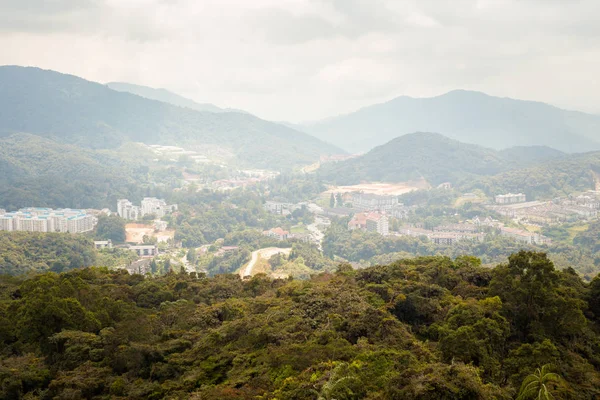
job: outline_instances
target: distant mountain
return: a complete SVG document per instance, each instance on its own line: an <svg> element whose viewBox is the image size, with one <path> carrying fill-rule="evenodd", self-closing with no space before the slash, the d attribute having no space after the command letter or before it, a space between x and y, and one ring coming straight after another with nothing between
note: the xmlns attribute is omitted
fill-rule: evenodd
<svg viewBox="0 0 600 400"><path fill-rule="evenodd" d="M119 82L113 82L105 84L107 87L120 92L126 92L149 99L159 101L180 107L184 107L199 111L220 113L225 112L236 112L247 113L247 112L239 110L227 108L221 108L213 104L207 103L199 103L162 88L158 89L134 84Z"/></svg>
<svg viewBox="0 0 600 400"><path fill-rule="evenodd" d="M140 97L132 94L115 91L106 86L69 75L33 68L6 66L0 68L0 137L21 132L30 133L75 145L92 148L113 148L122 143L132 141L150 144L178 145L195 144L215 144L231 150L242 165L262 168L285 169L311 164L325 154L339 154L342 150L302 132L246 114L202 112Z"/></svg>
<svg viewBox="0 0 600 400"><path fill-rule="evenodd" d="M449 181L454 183L466 176L493 175L506 170L508 166L505 159L496 151L476 145L462 143L435 133L424 133L420 132L402 136L375 148L364 155L353 159L333 164L325 164L319 170L319 174L324 180L340 184L357 184L364 181L391 182L401 182L423 178L433 185Z"/></svg>
<svg viewBox="0 0 600 400"><path fill-rule="evenodd" d="M385 143L401 135L419 131L439 132L449 137L463 142L476 144L500 150L516 146L547 146L566 152L583 152L593 150L600 150L600 116L571 111L566 111L544 103L495 97L479 92L457 90L437 97L423 98L399 97L388 102L367 107L350 114L332 118L319 122L304 125L304 130L323 140L339 146L350 152L363 152Z"/></svg>

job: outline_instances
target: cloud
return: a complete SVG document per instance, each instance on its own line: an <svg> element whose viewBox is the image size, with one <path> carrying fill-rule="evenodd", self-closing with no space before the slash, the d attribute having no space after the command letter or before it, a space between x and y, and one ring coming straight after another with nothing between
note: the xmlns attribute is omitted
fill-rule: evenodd
<svg viewBox="0 0 600 400"><path fill-rule="evenodd" d="M247 110L267 118L293 120L314 119L345 112L399 95L428 96L459 88L482 90L498 95L546 101L560 106L600 112L600 83L596 75L600 67L600 3L596 0L575 0L567 3L557 0L455 0L449 3L433 0L39 0L0 0L0 64L36 65L78 75L101 82L123 81L170 89L198 100Z"/></svg>

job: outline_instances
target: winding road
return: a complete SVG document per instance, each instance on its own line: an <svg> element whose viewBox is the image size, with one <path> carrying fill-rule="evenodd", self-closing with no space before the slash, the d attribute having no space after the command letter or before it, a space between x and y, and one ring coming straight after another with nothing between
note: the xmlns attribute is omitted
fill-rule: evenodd
<svg viewBox="0 0 600 400"><path fill-rule="evenodd" d="M271 247L257 250L252 253L251 259L247 266L240 270L240 276L243 280L243 278L252 276L253 269L259 258L260 257L268 260L271 257L277 254L282 254L289 255L291 251L291 248L275 248Z"/></svg>

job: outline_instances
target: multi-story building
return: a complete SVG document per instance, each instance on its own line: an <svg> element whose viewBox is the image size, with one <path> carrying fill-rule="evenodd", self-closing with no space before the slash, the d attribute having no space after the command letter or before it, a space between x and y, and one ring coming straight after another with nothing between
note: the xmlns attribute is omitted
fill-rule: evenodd
<svg viewBox="0 0 600 400"><path fill-rule="evenodd" d="M133 205L129 200L125 199L119 199L117 202L117 212L120 217L124 219L131 220L137 220L141 215L141 211L139 207Z"/></svg>
<svg viewBox="0 0 600 400"><path fill-rule="evenodd" d="M278 227L263 232L263 235L270 237L275 238L279 240L284 240L288 239L289 235L289 232L282 229L282 228Z"/></svg>
<svg viewBox="0 0 600 400"><path fill-rule="evenodd" d="M385 214L379 213L369 213L366 222L366 230L370 232L375 232L385 236L389 234L389 223L388 218Z"/></svg>
<svg viewBox="0 0 600 400"><path fill-rule="evenodd" d="M378 233L382 235L389 235L389 221L387 216L385 213L375 212L366 212L364 213L359 213L355 214L348 224L348 229L353 230L358 229Z"/></svg>
<svg viewBox="0 0 600 400"><path fill-rule="evenodd" d="M539 234L515 228L505 227L501 227L501 235L508 237L520 242L530 244L539 244L537 245L546 244L550 244L551 240L544 236Z"/></svg>
<svg viewBox="0 0 600 400"><path fill-rule="evenodd" d="M495 196L495 202L498 204L510 204L521 203L526 202L526 195L521 193L516 194L510 193L507 194Z"/></svg>
<svg viewBox="0 0 600 400"><path fill-rule="evenodd" d="M164 200L155 198L144 198L141 202L141 207L135 206L128 199L119 199L117 202L117 212L120 217L129 220L136 220L147 215L155 215L158 219L164 216L168 213L177 210L177 205L167 205Z"/></svg>
<svg viewBox="0 0 600 400"><path fill-rule="evenodd" d="M87 214L84 210L64 209L55 210L47 208L25 208L15 212L7 213L0 215L0 230L11 231L52 232L61 232L78 233L87 232L93 230L98 220L94 216Z"/></svg>
<svg viewBox="0 0 600 400"><path fill-rule="evenodd" d="M359 193L355 193L352 197L352 205L354 209L361 211L377 211L388 212L398 205L398 196L387 196L371 194Z"/></svg>

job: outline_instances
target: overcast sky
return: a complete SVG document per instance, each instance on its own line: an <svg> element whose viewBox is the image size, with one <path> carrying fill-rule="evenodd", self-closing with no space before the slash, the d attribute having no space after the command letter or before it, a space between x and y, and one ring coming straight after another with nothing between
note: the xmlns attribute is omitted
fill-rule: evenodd
<svg viewBox="0 0 600 400"><path fill-rule="evenodd" d="M495 95L544 101L563 107L600 113L600 0L179 0L0 0L0 64L31 65L73 74L98 82L123 81L155 87L164 87L198 101L244 109L267 119L294 121L313 120L346 112L402 95L421 97L436 95L458 88L480 90Z"/></svg>

